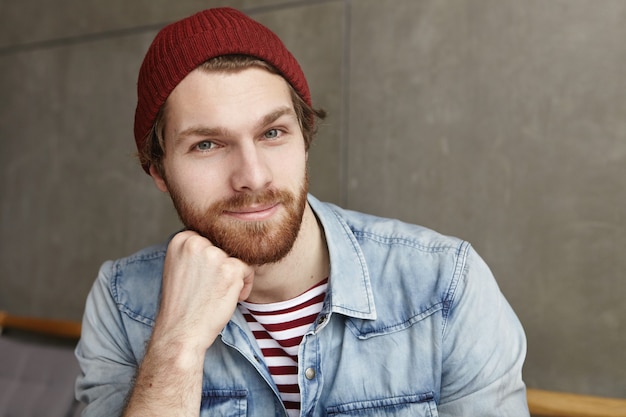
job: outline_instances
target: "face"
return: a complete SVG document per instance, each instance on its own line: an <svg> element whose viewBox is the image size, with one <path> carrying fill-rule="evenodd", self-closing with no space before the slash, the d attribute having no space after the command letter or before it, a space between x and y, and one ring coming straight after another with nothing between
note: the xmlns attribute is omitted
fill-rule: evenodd
<svg viewBox="0 0 626 417"><path fill-rule="evenodd" d="M287 83L283 78L264 69L253 67L236 72L209 72L198 70L191 72L174 90L166 102L164 136L165 140L164 177L151 167L151 173L159 189L169 192L179 215L186 227L199 233L230 255L252 265L258 265L280 261L290 250L298 235L306 202L308 183L306 172L306 153L302 133L295 113Z"/></svg>

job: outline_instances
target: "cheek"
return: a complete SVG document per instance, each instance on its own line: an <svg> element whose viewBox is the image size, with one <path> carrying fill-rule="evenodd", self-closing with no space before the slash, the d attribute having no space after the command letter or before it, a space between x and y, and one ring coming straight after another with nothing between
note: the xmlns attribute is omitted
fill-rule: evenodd
<svg viewBox="0 0 626 417"><path fill-rule="evenodd" d="M212 172L207 172L207 170L196 169L188 163L185 170L177 170L173 169L167 172L167 183L170 193L174 193L196 206L202 207L210 204L224 194L224 178L220 179Z"/></svg>
<svg viewBox="0 0 626 417"><path fill-rule="evenodd" d="M274 163L274 179L275 185L281 188L287 187L295 189L300 187L305 177L307 168L306 157L303 155L297 155L290 158L284 157Z"/></svg>
<svg viewBox="0 0 626 417"><path fill-rule="evenodd" d="M286 153L284 153L274 156L273 164L278 170L274 172L280 172L282 175L289 176L293 181L303 176L306 169L308 158L308 153L304 150L303 139L300 139L302 142L296 146L294 145L290 151Z"/></svg>

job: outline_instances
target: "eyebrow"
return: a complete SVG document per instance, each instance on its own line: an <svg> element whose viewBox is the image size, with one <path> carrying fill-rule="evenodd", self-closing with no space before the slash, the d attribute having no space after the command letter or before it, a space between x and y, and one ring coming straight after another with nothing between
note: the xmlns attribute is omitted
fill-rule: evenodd
<svg viewBox="0 0 626 417"><path fill-rule="evenodd" d="M274 122L283 116L288 115L296 118L295 112L293 108L288 106L283 106L285 107L280 107L264 116L261 120L257 125L257 128L261 128L266 126Z"/></svg>
<svg viewBox="0 0 626 417"><path fill-rule="evenodd" d="M179 133L176 137L177 142L191 136L204 136L206 137L225 136L231 135L228 129L221 127L197 126L193 126L186 129ZM274 122L285 115L293 116L295 119L296 115L294 109L288 105L283 107L280 107L263 116L255 126L256 129L260 129Z"/></svg>

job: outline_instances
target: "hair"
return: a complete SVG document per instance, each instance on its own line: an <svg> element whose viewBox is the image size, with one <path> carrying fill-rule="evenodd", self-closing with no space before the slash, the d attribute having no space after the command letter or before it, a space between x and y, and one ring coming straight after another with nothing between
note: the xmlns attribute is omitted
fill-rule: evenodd
<svg viewBox="0 0 626 417"><path fill-rule="evenodd" d="M138 157L142 166L154 166L161 176L165 177L163 161L166 152L164 135L167 100L158 112L153 125L143 146L138 152ZM282 75L273 66L264 61L248 55L224 55L209 59L197 68L207 72L236 72L253 67L262 68L278 75ZM295 111L303 136L307 152L317 131L315 119L323 120L326 116L326 112L322 109L314 109L299 96L291 84L287 83Z"/></svg>

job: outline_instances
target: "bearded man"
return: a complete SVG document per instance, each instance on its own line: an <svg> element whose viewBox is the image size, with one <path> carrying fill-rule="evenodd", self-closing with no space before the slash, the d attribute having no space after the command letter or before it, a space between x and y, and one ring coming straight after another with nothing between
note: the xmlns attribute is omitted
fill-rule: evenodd
<svg viewBox="0 0 626 417"><path fill-rule="evenodd" d="M393 416L528 416L521 371L525 353L525 338L521 325L499 290L487 266L466 242L418 226L349 211L321 202L308 194L307 153L322 111L313 109L307 81L298 63L273 32L236 10L221 8L203 11L162 29L148 50L139 74L135 135L141 163L159 190L169 194L185 228L162 244L103 265L87 301L82 338L75 351L83 371L77 382L77 398L86 403L85 416Z"/></svg>

